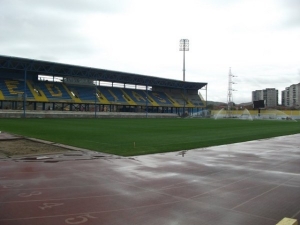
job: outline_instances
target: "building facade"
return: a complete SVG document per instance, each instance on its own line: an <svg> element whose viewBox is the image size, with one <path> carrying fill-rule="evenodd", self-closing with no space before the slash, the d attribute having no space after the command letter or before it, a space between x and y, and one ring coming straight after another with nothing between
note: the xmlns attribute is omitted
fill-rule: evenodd
<svg viewBox="0 0 300 225"><path fill-rule="evenodd" d="M282 91L282 104L283 106L292 107L298 108L300 105L300 83L296 84L294 84L289 87L286 87L284 91Z"/></svg>
<svg viewBox="0 0 300 225"><path fill-rule="evenodd" d="M268 89L261 90L257 90L252 92L252 101L264 100L265 102L265 107L274 107L278 106L278 90L277 90L274 88L266 88Z"/></svg>

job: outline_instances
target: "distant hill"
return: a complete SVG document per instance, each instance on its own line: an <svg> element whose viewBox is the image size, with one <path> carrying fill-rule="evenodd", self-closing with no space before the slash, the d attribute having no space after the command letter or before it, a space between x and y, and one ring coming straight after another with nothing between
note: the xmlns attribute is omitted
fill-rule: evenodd
<svg viewBox="0 0 300 225"><path fill-rule="evenodd" d="M227 103L223 102L217 102L211 101L207 101L207 105L215 105L213 106L227 105ZM247 103L241 103L235 105L246 106L251 105L254 103L250 102L245 102Z"/></svg>
<svg viewBox="0 0 300 225"><path fill-rule="evenodd" d="M227 103L221 102L207 101L207 105L219 106L222 105L227 105Z"/></svg>
<svg viewBox="0 0 300 225"><path fill-rule="evenodd" d="M243 106L246 106L253 105L253 102L249 102L245 103L241 103L237 105Z"/></svg>

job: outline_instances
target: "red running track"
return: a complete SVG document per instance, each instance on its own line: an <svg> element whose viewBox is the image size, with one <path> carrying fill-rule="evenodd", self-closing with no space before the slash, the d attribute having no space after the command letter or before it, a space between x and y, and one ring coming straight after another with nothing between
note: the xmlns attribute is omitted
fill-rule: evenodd
<svg viewBox="0 0 300 225"><path fill-rule="evenodd" d="M300 134L269 139L186 151L182 154L178 152L141 156L132 158L110 157L104 157L88 160L79 160L80 158L49 163L37 160L18 160L0 159L0 225L33 225L37 224L50 225L56 224L113 225L139 224L144 225L198 224L205 225L217 224L228 225L274 225L284 217L300 219Z"/></svg>

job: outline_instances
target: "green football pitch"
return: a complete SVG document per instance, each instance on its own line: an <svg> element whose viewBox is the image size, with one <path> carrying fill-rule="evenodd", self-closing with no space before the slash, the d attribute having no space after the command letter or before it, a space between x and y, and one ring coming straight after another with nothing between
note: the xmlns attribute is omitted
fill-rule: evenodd
<svg viewBox="0 0 300 225"><path fill-rule="evenodd" d="M228 119L217 120L209 119L107 119L6 119L0 119L0 131L2 131L55 142L102 152L126 156L166 152L183 150L234 143L267 138L285 135L300 133L300 123L292 121L281 121L259 120L250 121L246 120Z"/></svg>

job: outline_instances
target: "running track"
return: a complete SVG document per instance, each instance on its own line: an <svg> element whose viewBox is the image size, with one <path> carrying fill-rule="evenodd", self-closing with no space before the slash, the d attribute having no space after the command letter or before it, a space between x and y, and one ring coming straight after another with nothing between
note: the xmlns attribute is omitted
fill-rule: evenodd
<svg viewBox="0 0 300 225"><path fill-rule="evenodd" d="M111 156L88 158L83 156L63 157L58 160L6 159L0 159L0 225L6 225L61 225L66 224L101 225L176 225L185 224L210 225L214 224L231 225L274 225L284 217L294 218L300 220L300 134L262 140L172 153L149 155L127 158Z"/></svg>

